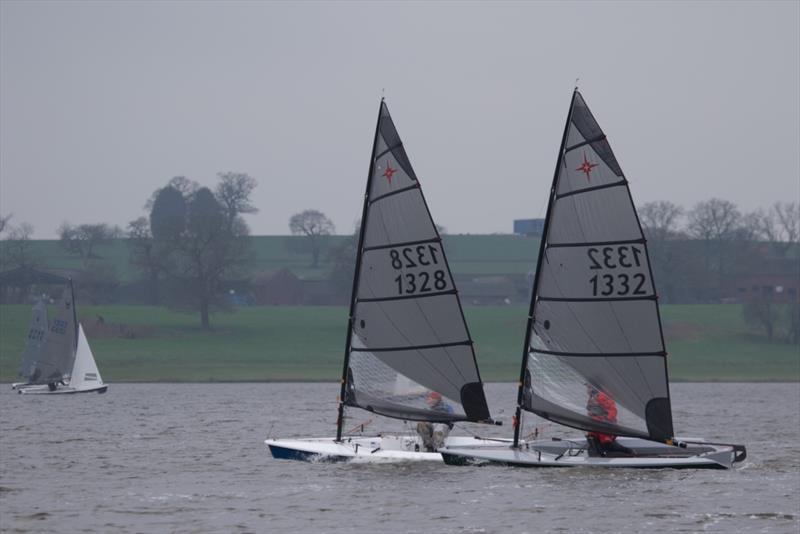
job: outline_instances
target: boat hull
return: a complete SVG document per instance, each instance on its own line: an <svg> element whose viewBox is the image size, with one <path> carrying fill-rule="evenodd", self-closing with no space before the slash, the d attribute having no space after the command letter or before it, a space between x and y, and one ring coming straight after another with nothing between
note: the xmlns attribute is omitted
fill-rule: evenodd
<svg viewBox="0 0 800 534"><path fill-rule="evenodd" d="M266 439L265 443L274 459L294 460L327 463L337 463L341 462L366 463L422 462L427 461L442 463L442 456L437 452L425 452L420 437L408 434L392 435L387 434L369 437L344 437L339 443L333 438L288 439ZM447 438L444 444L457 447L478 446L486 446L490 443L498 443L477 438L456 436Z"/></svg>
<svg viewBox="0 0 800 534"><path fill-rule="evenodd" d="M61 386L56 389L51 391L47 385L24 386L16 388L19 394L32 395L61 395L68 394L91 393L96 393L101 394L106 393L108 386L104 384L95 387L85 388L74 388L67 386Z"/></svg>
<svg viewBox="0 0 800 534"><path fill-rule="evenodd" d="M570 440L535 441L524 444L519 448L514 448L509 444L472 447L447 446L439 450L445 463L449 465L496 465L522 467L556 467L635 468L652 469L661 468L684 469L731 469L735 463L743 461L746 455L743 447L712 444L693 438L687 447L668 446L634 438L618 438L619 443L634 451L634 455L621 455L601 457L588 455L586 441L582 439Z"/></svg>

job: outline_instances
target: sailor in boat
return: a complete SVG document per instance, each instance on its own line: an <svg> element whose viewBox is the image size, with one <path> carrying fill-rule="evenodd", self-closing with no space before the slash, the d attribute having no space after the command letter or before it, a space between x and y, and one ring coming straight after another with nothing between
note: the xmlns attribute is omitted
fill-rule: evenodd
<svg viewBox="0 0 800 534"><path fill-rule="evenodd" d="M588 398L586 407L589 417L595 420L615 424L617 423L617 410L616 403L610 393L602 390L587 382L587 390ZM618 443L615 435L596 432L588 432L587 436L588 452L590 456L608 456L610 452L614 456L635 456L634 451Z"/></svg>
<svg viewBox="0 0 800 534"><path fill-rule="evenodd" d="M421 438L425 449L429 452L434 452L439 448L443 446L444 442L453 426L453 423L442 423L420 422L417 425L417 431ZM454 413L453 407L445 402L441 394L435 391L431 391L426 397L426 403L430 410L450 414Z"/></svg>

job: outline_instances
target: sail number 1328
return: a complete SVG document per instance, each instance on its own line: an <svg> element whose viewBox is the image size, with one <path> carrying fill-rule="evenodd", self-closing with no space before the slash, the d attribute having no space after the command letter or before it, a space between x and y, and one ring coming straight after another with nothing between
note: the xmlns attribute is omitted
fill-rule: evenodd
<svg viewBox="0 0 800 534"><path fill-rule="evenodd" d="M397 285L398 294L404 294L427 293L435 290L440 292L448 287L445 271L441 269L436 269L431 272L424 270L414 273L399 273L394 281ZM390 249L391 267L397 271L414 268L424 269L439 264L438 259L439 249L431 245L421 245L414 247L405 247L401 249Z"/></svg>

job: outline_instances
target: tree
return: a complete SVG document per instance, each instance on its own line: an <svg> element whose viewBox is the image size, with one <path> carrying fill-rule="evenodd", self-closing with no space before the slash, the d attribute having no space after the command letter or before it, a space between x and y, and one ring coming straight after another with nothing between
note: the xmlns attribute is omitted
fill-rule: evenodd
<svg viewBox="0 0 800 534"><path fill-rule="evenodd" d="M161 255L159 254L151 232L148 218L140 217L128 224L127 241L131 263L143 272L148 283L149 295L149 302L153 305L158 305L160 301L159 294L159 280L162 269Z"/></svg>
<svg viewBox="0 0 800 534"><path fill-rule="evenodd" d="M177 239L184 232L186 225L186 198L182 192L170 184L154 193L149 221L150 231L154 238L162 242L168 242Z"/></svg>
<svg viewBox="0 0 800 534"><path fill-rule="evenodd" d="M358 222L355 227L354 233L344 239L341 243L330 250L328 257L332 265L327 281L332 293L343 302L348 303L351 296L360 230L360 222Z"/></svg>
<svg viewBox="0 0 800 534"><path fill-rule="evenodd" d="M742 216L735 204L726 200L715 198L700 202L688 213L688 228L689 234L702 242L704 246L704 268L707 277L707 284L715 285L718 290L722 285L722 281L728 270L728 260L734 249L732 244L740 234Z"/></svg>
<svg viewBox="0 0 800 534"><path fill-rule="evenodd" d="M772 288L764 288L761 293L745 301L743 307L743 315L746 323L755 328L764 330L771 343L776 337L796 345L800 339L800 301L795 297L786 298L780 295Z"/></svg>
<svg viewBox="0 0 800 534"><path fill-rule="evenodd" d="M0 215L0 234L1 234L9 227L9 223L11 219L13 216L13 214L9 214L5 216Z"/></svg>
<svg viewBox="0 0 800 534"><path fill-rule="evenodd" d="M784 256L800 242L800 203L785 202L785 203L777 202L767 210L759 209L748 216L749 223L754 227L754 231L758 237L770 243L775 251Z"/></svg>
<svg viewBox="0 0 800 534"><path fill-rule="evenodd" d="M654 278L659 281L660 292L666 302L672 301L674 297L674 288L677 281L678 272L674 267L676 263L677 252L674 241L679 237L679 222L684 213L682 208L668 201L657 201L643 204L638 212L641 224L648 243L649 254L654 273Z"/></svg>
<svg viewBox="0 0 800 534"><path fill-rule="evenodd" d="M80 256L83 261L84 267L88 265L89 260L101 258L95 253L98 247L108 243L113 239L121 237L122 231L116 226L111 226L105 223L72 225L64 221L58 230L62 246L70 253Z"/></svg>
<svg viewBox="0 0 800 534"><path fill-rule="evenodd" d="M326 235L332 235L335 231L335 227L332 221L325 216L322 212L315 210L306 210L291 217L289 223L290 230L293 235L304 235L308 237L307 241L311 249L312 257L311 268L317 268L319 263L319 258L321 246L320 237Z"/></svg>
<svg viewBox="0 0 800 534"><path fill-rule="evenodd" d="M23 222L18 225L3 228L9 232L4 244L2 253L0 256L2 262L1 268L31 268L36 266L40 259L31 252L31 237L34 231L34 227L27 222Z"/></svg>
<svg viewBox="0 0 800 534"><path fill-rule="evenodd" d="M202 329L210 329L210 314L213 309L225 309L227 305L224 297L222 284L225 276L233 273L248 257L247 227L243 222L235 224L229 231L224 209L208 188L200 188L192 196L187 206L187 219L186 230L176 244L177 256L175 276L182 303L188 303L200 311Z"/></svg>
<svg viewBox="0 0 800 534"><path fill-rule="evenodd" d="M251 204L249 196L253 190L257 185L257 180L244 173L237 173L230 172L218 174L220 181L217 185L216 190L216 197L223 207L228 228L231 230L237 218L242 214L248 214L257 213L258 209Z"/></svg>
<svg viewBox="0 0 800 534"><path fill-rule="evenodd" d="M167 186L156 191L148 203L150 207L149 232L144 218L130 223L130 239L139 260L139 267L152 276L165 276L160 284L159 297L173 308L199 310L202 329L210 329L210 315L215 311L229 308L223 289L224 281L237 273L249 258L248 226L239 214L255 212L255 208L250 204L249 195L257 183L246 175L235 175L231 173L219 173L221 182L216 189L222 196L216 196L210 190L182 177L173 178Z"/></svg>

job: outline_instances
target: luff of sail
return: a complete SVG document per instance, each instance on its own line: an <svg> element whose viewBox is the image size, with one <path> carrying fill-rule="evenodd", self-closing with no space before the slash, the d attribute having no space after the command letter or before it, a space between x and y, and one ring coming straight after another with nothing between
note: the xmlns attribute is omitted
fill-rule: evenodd
<svg viewBox="0 0 800 534"><path fill-rule="evenodd" d="M602 131L577 89L574 94L552 190L540 263L535 281L527 358L522 392L524 408L550 420L580 429L659 440L671 438L673 433L664 344L655 290L645 241L625 177ZM613 416L593 414L588 399L590 390L602 392L614 401L617 414Z"/></svg>
<svg viewBox="0 0 800 534"><path fill-rule="evenodd" d="M385 103L381 102L379 117L371 163L363 216L349 335L344 403L391 417L414 420L441 421L484 421L490 418L469 333L439 235L430 214L419 184ZM432 391L444 397L445 405L427 402Z"/></svg>

